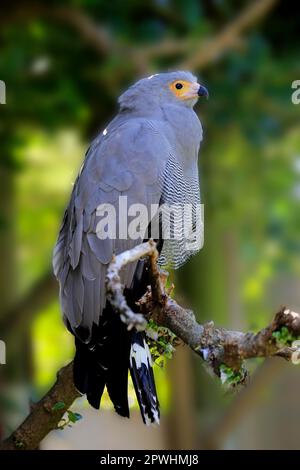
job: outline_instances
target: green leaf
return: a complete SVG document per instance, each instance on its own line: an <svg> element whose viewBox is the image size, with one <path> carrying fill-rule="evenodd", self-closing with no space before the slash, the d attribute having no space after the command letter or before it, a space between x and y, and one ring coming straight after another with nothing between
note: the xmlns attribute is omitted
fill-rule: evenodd
<svg viewBox="0 0 300 470"><path fill-rule="evenodd" d="M221 381L223 385L229 385L234 386L239 384L242 380L242 375L240 371L235 372L234 370L224 364L220 364L220 375Z"/></svg>
<svg viewBox="0 0 300 470"><path fill-rule="evenodd" d="M82 415L78 414L80 413L75 413L70 410L67 411L69 420L73 423L75 423L81 419L82 419Z"/></svg>
<svg viewBox="0 0 300 470"><path fill-rule="evenodd" d="M77 419L75 413L71 412L73 411L68 410L68 416L69 420L73 423L76 423Z"/></svg>
<svg viewBox="0 0 300 470"><path fill-rule="evenodd" d="M78 421L82 419L83 418L81 414L79 413L74 413L76 417L77 422Z"/></svg>
<svg viewBox="0 0 300 470"><path fill-rule="evenodd" d="M279 329L279 330L273 332L272 335L276 340L279 344L287 345L291 345L294 340L298 338L290 332L286 326L284 326Z"/></svg>
<svg viewBox="0 0 300 470"><path fill-rule="evenodd" d="M64 402L61 401L56 403L55 404L52 408L53 411L56 411L64 409L66 406Z"/></svg>

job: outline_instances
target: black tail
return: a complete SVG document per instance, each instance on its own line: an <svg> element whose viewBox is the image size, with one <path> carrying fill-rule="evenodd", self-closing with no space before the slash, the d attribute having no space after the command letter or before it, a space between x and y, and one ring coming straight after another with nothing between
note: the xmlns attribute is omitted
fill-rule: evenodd
<svg viewBox="0 0 300 470"><path fill-rule="evenodd" d="M103 312L100 321L99 326L94 325L92 334L92 338L89 344L85 344L77 338L75 339L76 351L74 362L74 383L76 387L82 394L86 394L88 402L95 408L99 410L102 395L105 387L106 386L110 398L114 405L116 412L125 417L129 417L128 394L128 376L131 332L128 332L126 327L121 321L117 314L108 306Z"/></svg>
<svg viewBox="0 0 300 470"><path fill-rule="evenodd" d="M76 352L74 363L74 382L76 387L82 394L86 394L88 401L94 408L99 409L102 396L105 386L117 413L129 418L128 393L128 372L129 368L140 408L142 417L145 424L159 422L159 405L157 397L150 352L143 333L128 331L126 326L120 319L119 315L114 311L108 302L106 307L103 311L98 326L94 324L91 341L87 344L75 338ZM130 290L125 290L126 299L129 305L134 311L137 307L135 303L144 293L148 284L147 273L143 262L139 261L134 280Z"/></svg>
<svg viewBox="0 0 300 470"><path fill-rule="evenodd" d="M88 402L96 409L100 408L101 399L105 385L116 412L122 416L129 417L128 394L128 372L129 368L144 424L159 423L160 413L153 372L150 352L143 333L137 332L128 332L126 327L115 312L104 311L99 326L94 326L91 343L86 344L77 338L75 339L76 351L74 362L74 385L82 394L86 394Z"/></svg>
<svg viewBox="0 0 300 470"><path fill-rule="evenodd" d="M145 334L140 332L135 332L132 337L130 356L130 370L132 381L134 386L140 409L143 421L146 425L153 423L159 424L160 412L152 366L152 361L150 351L145 338Z"/></svg>

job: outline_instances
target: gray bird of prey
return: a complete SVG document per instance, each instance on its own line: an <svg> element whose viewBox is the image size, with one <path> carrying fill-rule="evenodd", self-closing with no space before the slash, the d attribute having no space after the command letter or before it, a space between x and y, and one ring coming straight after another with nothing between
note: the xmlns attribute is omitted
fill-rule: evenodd
<svg viewBox="0 0 300 470"><path fill-rule="evenodd" d="M102 133L91 143L73 189L54 251L53 260L54 273L60 283L60 301L64 322L71 333L75 335L74 383L79 392L86 394L88 402L98 410L105 386L118 414L129 417L128 394L128 371L130 371L144 424L159 422L159 406L153 374L151 357L144 332L129 330L106 299L105 282L107 267L114 256L150 238L153 221L158 219L158 234L154 237L160 254L159 263L177 268L202 246L190 248L186 242L190 234L195 232L196 207L200 202L197 159L202 137L202 126L193 108L199 97L208 95L207 89L189 72L179 71L158 74L139 80L119 97L119 112ZM148 266L144 259L126 266L122 271L121 277L127 302L134 312L139 313L137 301L145 292L149 282ZM119 210L125 196L128 209L138 204L149 210L144 229L135 236L120 234L120 225L132 221L132 213ZM99 224L100 208L115 208L116 229L104 234L104 226ZM191 206L189 235L181 223L176 223L181 207ZM169 218L170 229L166 230L160 207L175 207Z"/></svg>

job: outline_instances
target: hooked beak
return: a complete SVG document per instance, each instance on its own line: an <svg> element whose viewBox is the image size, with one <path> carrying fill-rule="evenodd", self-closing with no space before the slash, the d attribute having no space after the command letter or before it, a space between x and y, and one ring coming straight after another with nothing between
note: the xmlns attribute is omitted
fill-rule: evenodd
<svg viewBox="0 0 300 470"><path fill-rule="evenodd" d="M209 94L207 89L202 85L201 85L198 83L195 82L191 84L187 92L183 95L182 94L182 98L187 99L196 99L201 96L206 96L204 97L208 98Z"/></svg>
<svg viewBox="0 0 300 470"><path fill-rule="evenodd" d="M202 85L199 85L199 87L197 93L199 97L205 96L208 100L209 96L209 93L207 89L207 88Z"/></svg>

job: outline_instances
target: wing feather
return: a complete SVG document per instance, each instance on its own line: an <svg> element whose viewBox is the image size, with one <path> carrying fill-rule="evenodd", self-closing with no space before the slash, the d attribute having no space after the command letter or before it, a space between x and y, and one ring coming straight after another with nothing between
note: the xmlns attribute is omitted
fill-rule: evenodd
<svg viewBox="0 0 300 470"><path fill-rule="evenodd" d="M118 121L114 121L108 128L107 134L94 142L87 153L84 164L75 184L69 205L66 211L53 256L54 272L60 283L60 293L63 315L75 333L79 326L88 331L89 338L93 323L97 323L105 304L105 279L107 264L112 260L113 252L117 254L132 247L140 242L142 238L135 240L127 239L105 240L99 239L96 233L97 221L96 209L102 203L111 203L115 208L118 217L118 196L128 196L128 203L144 203L150 210L150 204L159 204L162 189L161 178L170 155L170 148L167 140L159 130L159 124L142 119L131 119L118 125ZM122 271L122 280L126 286L130 286L137 265L132 263Z"/></svg>

